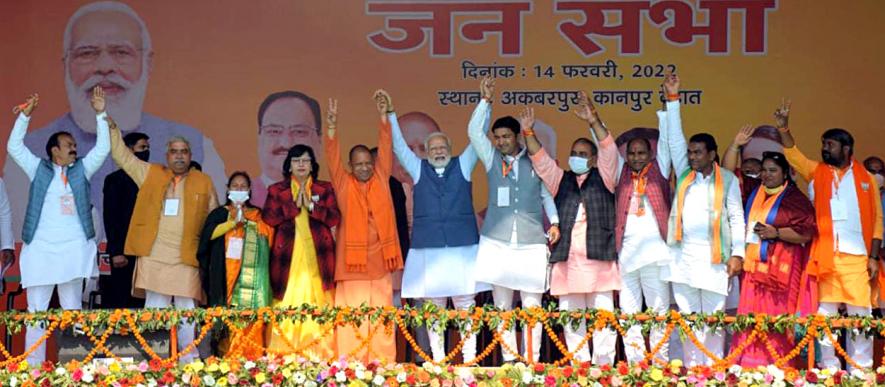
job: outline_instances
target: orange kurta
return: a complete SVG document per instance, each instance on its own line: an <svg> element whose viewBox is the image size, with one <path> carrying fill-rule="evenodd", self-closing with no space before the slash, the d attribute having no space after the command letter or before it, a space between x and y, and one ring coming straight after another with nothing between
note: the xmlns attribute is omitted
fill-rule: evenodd
<svg viewBox="0 0 885 387"><path fill-rule="evenodd" d="M815 188L815 199L818 233L812 243L812 251L808 269L810 274L818 274L820 302L834 302L860 306L870 306L871 291L866 268L868 257L861 255L848 254L834 250L831 262L829 255L821 250L822 242L826 242L826 252L834 248L829 207L822 211L822 206L828 206L830 191L819 192ZM862 226L869 229L864 229L866 248L870 248L869 240L881 238L883 232L882 219L882 208L877 184L870 184L869 193L863 193L857 190L859 206L864 206L864 195L871 195L869 208L848 209L849 213L860 214ZM822 176L818 175L820 163L806 158L796 146L784 149L784 153L793 168L805 179L810 182ZM880 271L877 283L882 284L885 280L885 276ZM856 184L868 176L859 176L856 171ZM841 178L847 170L834 171ZM832 176L828 170L825 177ZM858 172L867 173L857 167ZM869 182L874 180L869 176Z"/></svg>
<svg viewBox="0 0 885 387"><path fill-rule="evenodd" d="M332 180L342 217L336 242L336 287L335 304L339 306L358 306L364 303L371 306L392 306L392 289L391 272L402 269L403 262L397 235L392 201L388 183L392 168L392 136L389 122L385 120L379 130L378 156L375 161L373 176L366 182L360 182L343 166L337 136L326 136L324 143ZM396 355L393 337L385 333L383 326L376 327L372 324L365 323L357 329L359 336L355 333L354 328L343 328L338 330L337 341L338 356L354 355L365 360L381 357L393 361ZM365 338L369 331L374 331L369 348L356 350L362 344L358 336Z"/></svg>

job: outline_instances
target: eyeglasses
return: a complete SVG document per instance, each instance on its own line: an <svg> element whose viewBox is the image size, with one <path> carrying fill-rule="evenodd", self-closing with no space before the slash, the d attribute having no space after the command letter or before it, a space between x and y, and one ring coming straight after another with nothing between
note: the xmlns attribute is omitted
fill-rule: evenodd
<svg viewBox="0 0 885 387"><path fill-rule="evenodd" d="M86 46L77 48L69 51L69 55L72 61L77 64L89 64L93 63L100 58L102 53L106 52L116 64L126 65L134 63L142 49L136 49L132 47L124 45L109 45L103 48L96 46Z"/></svg>
<svg viewBox="0 0 885 387"><path fill-rule="evenodd" d="M306 164L311 164L312 162L313 161L309 158L304 159L298 158L294 158L290 159L290 161L291 164L299 165Z"/></svg>
<svg viewBox="0 0 885 387"><path fill-rule="evenodd" d="M260 126L260 132L270 137L278 138L285 136L292 136L301 138L310 136L317 133L317 129L311 125L298 124L290 126L286 126L273 124L269 124Z"/></svg>

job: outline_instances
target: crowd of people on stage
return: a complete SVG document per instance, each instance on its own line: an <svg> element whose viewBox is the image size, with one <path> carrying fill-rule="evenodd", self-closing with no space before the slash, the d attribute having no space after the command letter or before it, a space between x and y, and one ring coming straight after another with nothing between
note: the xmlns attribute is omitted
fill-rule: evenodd
<svg viewBox="0 0 885 387"><path fill-rule="evenodd" d="M340 133L337 100L328 100L320 150L306 144L292 145L279 167L281 180L267 185L258 199L249 173L235 171L227 179L226 198L218 198L211 178L192 165L193 147L187 138L172 134L164 142L166 163L150 162L151 137L139 131L122 132L108 112L101 84L90 89L97 140L83 157L73 134L59 130L48 137L45 156L32 154L23 141L40 99L35 93L13 111L18 114L7 144L8 155L30 180L19 261L29 312L46 311L56 288L62 309L79 309L84 280L97 276L97 245L90 180L109 155L119 169L105 177L102 206L115 292L106 295L102 306L191 309L200 306L260 307L394 305L396 275L402 270L401 298L464 310L475 306L477 293L491 290L495 308L512 310L516 292L523 308L541 306L545 293L555 298L560 310L596 309L634 313L649 310L664 314L674 303L681 314L724 312L729 293L739 294L738 313L795 314L846 314L866 316L885 299L885 272L881 270L883 161L875 156L858 163L851 133L835 127L820 136L822 161L813 161L799 151L789 128L790 102L784 100L774 113L774 126L784 152L763 152L761 159L741 159L742 150L758 128L744 125L723 152L712 134L698 133L686 139L680 114L680 78L668 73L662 85L667 102L657 114L657 135L632 137L620 145L584 92L572 111L589 133L573 141L567 161L557 162L534 133L534 109L492 119L495 79L481 80L481 99L467 122L470 145L457 154L445 132L431 132L423 142L427 157L418 156L405 140L390 94L380 89L372 96L379 114L377 148L358 143L341 156ZM332 336L320 322L285 321L277 331L257 322L242 333L276 351L316 341L313 351L320 357L348 355L395 360L396 347L390 333L367 322L358 328L342 327ZM615 360L617 332L583 323L564 326L564 341L576 360L610 365ZM645 332L636 324L622 338L627 361L641 361L649 348L666 338L663 325ZM858 334L847 339L847 354L863 367L872 366L872 338ZM725 334L721 328L695 328L698 341L717 357L725 353ZM488 181L487 209L478 221L471 181L478 162ZM765 344L756 340L735 361L752 366L775 362ZM524 327L523 352L536 361L541 353L541 324ZM434 361L446 357L444 328L435 323L426 328ZM392 176L396 160L412 180L408 213ZM688 339L681 343L686 365L711 364L711 359ZM822 337L819 366L841 367L832 342ZM794 334L769 332L772 348L783 355L794 347ZM477 357L476 331L462 326L464 362ZM13 261L11 227L0 227L4 264ZM194 341L194 323L182 323L177 332L181 350ZM42 328L27 327L27 348L43 337ZM518 349L515 330L501 332L505 346ZM0 198L0 223L8 223L8 199ZM45 359L45 346L30 354L31 363ZM807 196L794 180L797 175L809 182ZM747 335L736 331L731 346L741 345ZM371 351L356 351L369 334ZM582 345L588 329L594 330L592 344ZM666 360L670 353L666 344L655 355ZM317 178L324 163L331 181ZM514 354L504 350L503 362L516 361ZM181 361L193 360L199 354L191 350Z"/></svg>

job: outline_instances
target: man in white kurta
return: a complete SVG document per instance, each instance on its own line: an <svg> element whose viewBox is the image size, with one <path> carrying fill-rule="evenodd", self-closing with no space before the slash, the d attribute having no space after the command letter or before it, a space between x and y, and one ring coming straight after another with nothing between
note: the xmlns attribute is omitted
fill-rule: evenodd
<svg viewBox="0 0 885 387"><path fill-rule="evenodd" d="M393 147L400 164L412 179L415 193L412 245L405 263L402 285L402 298L423 299L444 310L450 297L456 309L468 309L474 306L476 292L491 290L489 285L476 282L474 278L474 267L476 258L478 233L476 226L471 189L471 174L478 160L473 147L468 147L453 161L451 157L451 140L441 132L433 132L426 138L427 159L423 160L414 153L405 141L395 113L387 114L392 126ZM434 361L442 361L446 355L443 335L444 327L432 326L427 329ZM464 363L473 360L476 354L476 336L470 333L471 326L467 325L461 336L466 336L462 349ZM453 208L445 206L453 203L461 204ZM421 174L433 171L430 177Z"/></svg>
<svg viewBox="0 0 885 387"><path fill-rule="evenodd" d="M703 133L692 137L690 147L686 142L682 129L678 93L678 79L674 74L665 83L665 88L670 98L666 105L668 147L679 183L687 176L693 176L694 180L687 186L684 195L680 226L671 221L678 215L679 207L680 184L677 183L676 198L672 206L668 242L672 247L673 260L663 268L661 275L664 280L672 282L674 298L681 313L698 313L711 314L724 310L728 291L730 274L735 274L735 266L739 272L745 249L745 224L739 184L731 172L719 167L713 160L716 154L716 144L712 137ZM702 329L695 333L702 344L716 356L721 357L724 351L724 332L711 333L710 329ZM723 253L727 258L715 264L712 256L714 220L728 227L722 227L719 239L726 244ZM692 344L685 344L686 365L713 364L711 360ZM721 203L714 202L716 173L720 173L724 182ZM682 241L674 244L672 236L679 227L682 232ZM712 213L718 208L722 210L717 216ZM691 165L688 161L691 152Z"/></svg>
<svg viewBox="0 0 885 387"><path fill-rule="evenodd" d="M494 147L486 133L490 123L493 82L484 79L482 89L482 98L473 113L469 122L468 135L472 146L485 167L485 171L489 179L490 198L479 241L475 274L475 281L491 284L495 306L500 309L507 310L512 308L514 291L519 291L523 308L541 306L541 297L548 287L548 253L540 212L519 215L519 209L531 208L540 205L552 225L550 233L558 235L559 219L553 197L533 169L525 148L520 148L516 140L521 126L512 116L498 119L492 130L496 141ZM539 357L542 327L536 323L531 330L532 349L523 351L537 361ZM515 331L511 329L502 333L505 344L515 351L516 347ZM515 355L505 349L503 356L504 361L514 361ZM536 197L528 199L524 195L529 189L541 193ZM530 206L529 200L535 201Z"/></svg>
<svg viewBox="0 0 885 387"><path fill-rule="evenodd" d="M100 87L96 87L91 101L96 113L97 129L97 141L95 146L82 160L76 157L76 143L73 137L63 132L53 137L55 144L51 148L51 167L53 171L40 208L31 203L33 213L26 218L36 219L35 227L29 236L23 237L25 243L22 250L20 264L22 287L27 290L26 295L29 313L48 310L53 290L57 285L61 307L67 310L80 309L84 279L97 277L96 255L97 249L93 224L84 225L84 213L91 213L92 209L87 195L85 202L89 208L79 208L74 192L78 187L67 173L78 163L82 163L82 171L87 181L101 166L108 154L110 148L103 93ZM43 168L49 168L50 161L42 160L28 150L23 141L26 134L31 114L37 103L37 95L28 99L17 119L7 145L8 154L31 180L31 200L35 200L35 181ZM25 340L25 348L29 348L43 336L45 330L40 327L28 327ZM45 360L45 342L29 355L27 360L31 364L37 364ZM92 232L89 236L84 228Z"/></svg>

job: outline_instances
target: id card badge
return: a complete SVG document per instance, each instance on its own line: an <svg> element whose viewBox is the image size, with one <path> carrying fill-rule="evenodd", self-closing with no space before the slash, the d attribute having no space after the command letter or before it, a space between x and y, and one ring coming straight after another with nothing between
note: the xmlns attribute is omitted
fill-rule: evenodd
<svg viewBox="0 0 885 387"><path fill-rule="evenodd" d="M76 214L75 202L72 194L66 194L61 196L60 197L60 202L61 214L65 216L71 216Z"/></svg>
<svg viewBox="0 0 885 387"><path fill-rule="evenodd" d="M836 198L831 198L830 203L831 212L831 216L833 221L842 220L847 220L847 209L844 203Z"/></svg>
<svg viewBox="0 0 885 387"><path fill-rule="evenodd" d="M243 238L237 237L230 237L228 241L226 253L226 258L233 259L241 260L243 250L244 242Z"/></svg>
<svg viewBox="0 0 885 387"><path fill-rule="evenodd" d="M166 198L164 204L164 216L177 216L179 212L180 199L176 198Z"/></svg>
<svg viewBox="0 0 885 387"><path fill-rule="evenodd" d="M509 207L510 201L510 187L497 187L497 207Z"/></svg>
<svg viewBox="0 0 885 387"><path fill-rule="evenodd" d="M760 244L761 242L759 235L754 232L755 224L756 226L757 222L750 222L747 227L746 238L746 243L751 244Z"/></svg>

